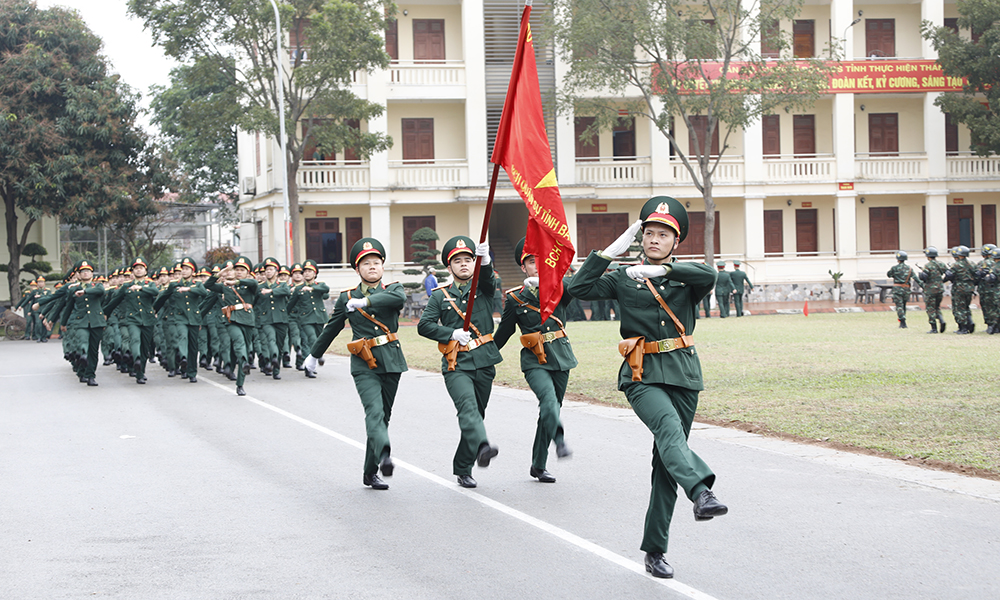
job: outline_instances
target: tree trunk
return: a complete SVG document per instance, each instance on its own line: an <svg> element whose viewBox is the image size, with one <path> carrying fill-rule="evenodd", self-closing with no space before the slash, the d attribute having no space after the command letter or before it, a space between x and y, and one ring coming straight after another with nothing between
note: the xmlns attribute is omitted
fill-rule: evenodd
<svg viewBox="0 0 1000 600"><path fill-rule="evenodd" d="M305 258L304 253L299 236L300 227L299 210L299 193L297 183L297 173L299 166L299 161L289 157L287 162L288 168L288 182L287 180L289 203L289 213L291 226L292 250L292 256L291 261L301 263Z"/></svg>
<svg viewBox="0 0 1000 600"><path fill-rule="evenodd" d="M5 211L7 246L9 257L7 276L10 296L12 306L21 301L20 280L21 264L21 254L26 242L28 234L36 219L29 218L21 235L18 237L18 230L15 200L12 192L8 193L8 188L4 186L0 190L5 206Z"/></svg>
<svg viewBox="0 0 1000 600"><path fill-rule="evenodd" d="M706 264L714 268L714 234L716 225L715 218L715 206L713 198L713 186L711 178L707 168L703 168L703 194L705 211L704 245L703 245L705 260Z"/></svg>

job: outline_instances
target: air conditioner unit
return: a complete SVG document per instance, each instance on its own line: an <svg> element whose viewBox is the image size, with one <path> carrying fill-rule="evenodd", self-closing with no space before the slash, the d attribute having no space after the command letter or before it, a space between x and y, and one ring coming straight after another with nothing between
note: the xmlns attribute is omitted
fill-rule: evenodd
<svg viewBox="0 0 1000 600"><path fill-rule="evenodd" d="M250 223L254 222L254 213L253 209L241 209L240 214L240 221L244 223Z"/></svg>
<svg viewBox="0 0 1000 600"><path fill-rule="evenodd" d="M251 176L243 177L243 193L252 196L256 194L256 183L255 178Z"/></svg>

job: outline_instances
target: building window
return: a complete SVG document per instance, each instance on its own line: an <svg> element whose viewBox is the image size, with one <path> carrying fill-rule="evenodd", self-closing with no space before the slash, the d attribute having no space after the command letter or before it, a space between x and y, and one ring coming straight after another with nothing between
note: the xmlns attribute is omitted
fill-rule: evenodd
<svg viewBox="0 0 1000 600"><path fill-rule="evenodd" d="M689 130L689 147L688 154L692 156L696 156L696 135L698 143L697 147L701 148L703 153L706 149L706 144L708 124L708 116L691 116L689 119L691 126ZM711 144L709 156L718 156L719 152L719 136L718 123L716 122L712 132Z"/></svg>
<svg viewBox="0 0 1000 600"><path fill-rule="evenodd" d="M958 19L956 18L944 18L944 26L950 29L957 35L959 34Z"/></svg>
<svg viewBox="0 0 1000 600"><path fill-rule="evenodd" d="M352 218L345 218L346 239L345 248L349 254L355 243L363 237L363 229L362 218L358 217Z"/></svg>
<svg viewBox="0 0 1000 600"><path fill-rule="evenodd" d="M883 113L879 114L869 114L869 153L873 155L894 156L898 155L898 115L894 113Z"/></svg>
<svg viewBox="0 0 1000 600"><path fill-rule="evenodd" d="M869 211L870 245L870 251L895 251L899 249L898 207L871 207Z"/></svg>
<svg viewBox="0 0 1000 600"><path fill-rule="evenodd" d="M306 231L306 258L322 264L343 263L342 238L339 229L339 218L317 218L315 219L305 219Z"/></svg>
<svg viewBox="0 0 1000 600"><path fill-rule="evenodd" d="M413 19L414 60L422 62L431 61L445 61L445 48L444 27L445 21L441 19Z"/></svg>
<svg viewBox="0 0 1000 600"><path fill-rule="evenodd" d="M818 209L796 209L795 213L796 223L796 251L798 255L814 255L818 254Z"/></svg>
<svg viewBox="0 0 1000 600"><path fill-rule="evenodd" d="M622 117L618 121L614 127L612 132L613 138L613 155L616 160L629 160L634 159L636 155L635 138L635 119L630 117L626 118Z"/></svg>
<svg viewBox="0 0 1000 600"><path fill-rule="evenodd" d="M886 57L895 57L895 36L894 19L866 19L866 56L871 58Z"/></svg>
<svg viewBox="0 0 1000 600"><path fill-rule="evenodd" d="M432 229L436 228L436 217L432 215L430 216L403 216L403 222L404 256L404 262L414 262L413 254L416 250L412 246L412 236L418 230L426 227ZM436 249L436 241L432 240L417 242L421 244L427 245L430 250Z"/></svg>
<svg viewBox="0 0 1000 600"><path fill-rule="evenodd" d="M587 130L592 126L595 121L595 117L575 117L575 155L577 160L596 160L599 156L599 136L596 132L586 137L582 137Z"/></svg>
<svg viewBox="0 0 1000 600"><path fill-rule="evenodd" d="M816 154L815 133L815 115L793 115L793 141L794 153L797 157L804 156L813 156Z"/></svg>
<svg viewBox="0 0 1000 600"><path fill-rule="evenodd" d="M392 61L399 61L398 40L398 22L395 18L387 22L385 37L385 50Z"/></svg>
<svg viewBox="0 0 1000 600"><path fill-rule="evenodd" d="M997 237L996 220L996 204L982 205L982 244L996 244Z"/></svg>
<svg viewBox="0 0 1000 600"><path fill-rule="evenodd" d="M434 120L427 118L407 118L402 120L402 152L404 161L433 163L434 155Z"/></svg>
<svg viewBox="0 0 1000 600"><path fill-rule="evenodd" d="M780 115L766 115L762 117L763 135L763 156L780 156Z"/></svg>
<svg viewBox="0 0 1000 600"><path fill-rule="evenodd" d="M354 147L344 147L344 161L350 163L360 163L360 156ZM344 124L348 127L357 131L360 132L360 119L345 119Z"/></svg>
<svg viewBox="0 0 1000 600"><path fill-rule="evenodd" d="M624 229L628 228L630 222L628 213L611 213L581 214L577 213L577 257L584 258L589 255L591 251L604 249L619 236Z"/></svg>
<svg viewBox="0 0 1000 600"><path fill-rule="evenodd" d="M311 122L306 121L302 123L303 128L308 131L309 134L305 142L305 146L302 157L303 161L330 161L334 160L334 154L321 151L317 146L315 134L311 133L315 130L328 125L331 121L328 119L312 119Z"/></svg>
<svg viewBox="0 0 1000 600"><path fill-rule="evenodd" d="M705 211L700 212L689 212L689 227L688 234L684 241L680 244L674 254L680 256L704 256L705 220ZM720 252L721 224L719 212L715 210L715 224L713 238L713 251L717 256Z"/></svg>
<svg viewBox="0 0 1000 600"><path fill-rule="evenodd" d="M958 154L959 150L959 139L958 123L954 121L950 114L946 113L945 116L945 136L946 154Z"/></svg>
<svg viewBox="0 0 1000 600"><path fill-rule="evenodd" d="M795 20L793 23L793 55L797 58L810 58L814 57L815 35L815 22L812 20Z"/></svg>
<svg viewBox="0 0 1000 600"><path fill-rule="evenodd" d="M783 253L783 210L764 210L764 251L766 255L779 255Z"/></svg>
<svg viewBox="0 0 1000 600"><path fill-rule="evenodd" d="M780 21L776 19L772 19L761 27L761 56L765 58L780 58L780 53L778 43L780 31Z"/></svg>
<svg viewBox="0 0 1000 600"><path fill-rule="evenodd" d="M947 206L947 213L948 243L949 247L954 247L960 245L964 245L971 248L974 247L974 207L967 205L958 206L954 205Z"/></svg>

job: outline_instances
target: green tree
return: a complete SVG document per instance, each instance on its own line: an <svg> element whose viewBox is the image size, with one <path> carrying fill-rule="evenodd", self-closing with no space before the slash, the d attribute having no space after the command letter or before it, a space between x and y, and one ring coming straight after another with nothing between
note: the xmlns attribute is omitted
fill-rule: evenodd
<svg viewBox="0 0 1000 600"><path fill-rule="evenodd" d="M394 6L388 1L366 3L359 0L292 0L279 3L286 55L279 60L274 51L274 17L270 3L262 0L129 0L129 11L141 19L168 55L193 68L189 75L198 80L213 69L225 75L216 79L232 82L236 127L278 137L279 123L274 107L279 106L275 75L281 68L287 121L286 146L292 238L300 247L297 172L306 150L312 143L327 153L351 147L362 159L389 147L391 140L383 134L367 132L353 125L381 115L385 107L357 97L350 89L355 73L389 66L382 33ZM218 118L210 110L200 115L204 121ZM222 125L207 125L208 131L222 131ZM298 246L294 256L303 255Z"/></svg>
<svg viewBox="0 0 1000 600"><path fill-rule="evenodd" d="M944 93L934 102L956 122L964 124L971 130L971 150L981 156L1000 153L1000 53L1000 3L996 0L965 0L957 4L959 28L970 30L976 41L964 38L948 27L934 27L930 21L924 21L922 25L923 36L931 41L939 56L938 61L945 75L952 77L966 77L962 92Z"/></svg>
<svg viewBox="0 0 1000 600"><path fill-rule="evenodd" d="M439 250L431 248L429 242L441 239L436 231L428 227L424 227L415 231L411 237L411 243L413 262L420 265L420 269L404 269L403 273L409 275L422 275L426 278L428 274L434 273L436 278L443 278L449 274L444 269L444 265L438 260ZM422 287L422 283L408 282L403 285L408 289L418 289Z"/></svg>
<svg viewBox="0 0 1000 600"><path fill-rule="evenodd" d="M730 137L768 114L810 106L827 87L830 68L818 59L770 60L761 57L761 35L765 35L768 47L780 52L790 47L790 32L781 32L773 24L796 17L803 0L763 0L759 2L728 0L553 0L552 35L570 67L559 97L560 110L579 116L595 116L594 124L583 133L581 139L590 139L598 131L610 129L624 119L647 117L669 141L676 157L685 166L695 187L703 194L705 209L705 255L707 264L714 264L715 204L713 200L713 177L727 148ZM704 136L694 135L691 151L674 137L674 118L682 120L689 130L698 130L692 120L703 121ZM720 132L718 154L713 156L710 141L715 130Z"/></svg>
<svg viewBox="0 0 1000 600"><path fill-rule="evenodd" d="M224 222L235 222L235 204L238 198L237 132L236 123L240 113L239 100L232 76L234 68L219 69L210 61L196 59L193 64L180 66L171 71L169 87L155 86L151 89L153 96L151 103L152 121L159 129L166 150L175 170L178 183L179 201L186 202L208 201L221 207Z"/></svg>
<svg viewBox="0 0 1000 600"><path fill-rule="evenodd" d="M53 216L70 225L95 226L121 219L135 219L151 209L154 191L164 183L157 161L144 133L135 126L136 96L114 76L110 76L100 51L101 41L89 31L76 13L59 7L41 11L31 0L6 0L0 6L0 195L4 202L9 259L7 273L11 299L16 302L20 297L19 277L22 258L32 226L44 216ZM19 222L19 213L25 215L23 226Z"/></svg>

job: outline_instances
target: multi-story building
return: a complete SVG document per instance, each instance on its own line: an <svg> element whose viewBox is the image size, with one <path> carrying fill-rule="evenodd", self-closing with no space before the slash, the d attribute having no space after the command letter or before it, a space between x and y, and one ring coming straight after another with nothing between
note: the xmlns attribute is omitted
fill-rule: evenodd
<svg viewBox="0 0 1000 600"><path fill-rule="evenodd" d="M843 271L846 280L883 277L895 251L997 242L996 206L1000 191L1000 159L973 156L968 129L950 122L933 102L942 90L957 88L934 66L935 49L919 35L921 20L954 26L956 4L937 0L855 3L845 0L807 2L796 20L779 24L794 35L793 56L819 56L833 37L842 40L846 55L830 89L807 113L770 115L731 138L715 178L714 198L717 205L716 257L744 260L755 283L829 282L828 270ZM298 174L305 254L325 264L343 263L353 241L368 234L384 241L394 269L410 259L409 235L418 228L430 225L444 238L459 234L479 235L491 172L488 159L507 84L517 35L519 4L508 0L446 0L429 3L400 3L397 25L385 34L391 68L357 77L356 94L387 106L383 117L359 126L392 135L394 147L365 161L342 155L304 162ZM561 192L579 259L611 242L637 215L642 199L661 194L677 197L689 206L693 230L678 254L698 257L703 253L704 203L666 139L650 122L639 119L581 143L586 119L552 115L550 135ZM240 176L244 184L242 248L250 256L283 255L281 193L273 162L278 144L251 134L240 135ZM501 184L490 227L491 243L499 255L524 234L528 214L513 188ZM538 58L542 88L555 86L568 67L553 52ZM699 132L675 131L681 145Z"/></svg>

